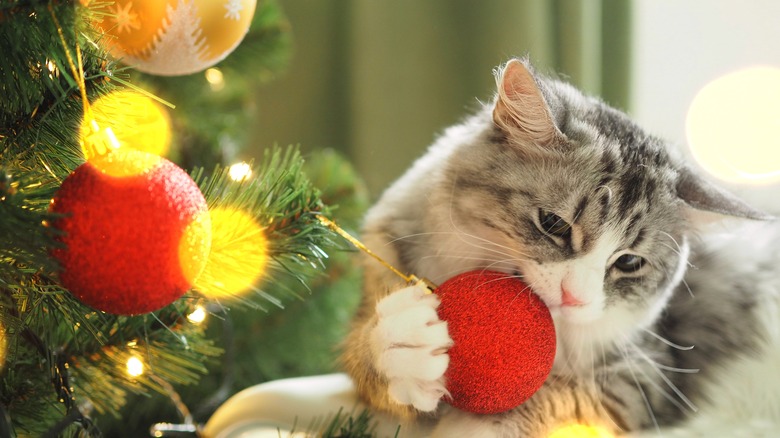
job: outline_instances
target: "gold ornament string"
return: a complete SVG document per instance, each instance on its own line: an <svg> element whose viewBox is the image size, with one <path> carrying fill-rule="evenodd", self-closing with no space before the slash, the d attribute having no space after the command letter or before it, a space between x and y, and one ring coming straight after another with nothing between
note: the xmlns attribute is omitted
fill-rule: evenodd
<svg viewBox="0 0 780 438"><path fill-rule="evenodd" d="M405 274L393 266L371 250L356 238L348 233L334 222L327 218L318 214L317 217L320 222L344 238L357 248L373 258L389 270L403 279L410 284L422 284L431 292L436 289L436 285L430 281L424 278L420 278L412 274Z"/></svg>
<svg viewBox="0 0 780 438"><path fill-rule="evenodd" d="M91 111L88 100L86 90L80 47L76 43L76 52L78 60L78 69L74 62L66 41L62 27L54 12L52 4L48 4L48 8L56 27L60 39L62 43L69 66L80 90L83 105L86 113L91 113Z"/></svg>
<svg viewBox="0 0 780 438"><path fill-rule="evenodd" d="M81 94L82 102L84 110L84 116L89 123L91 134L81 137L81 145L86 161L96 156L103 155L111 151L120 147L120 144L110 127L102 129L98 124L93 115L91 107L88 100L80 46L76 43L75 47L77 62L75 62L67 44L62 27L54 12L52 4L48 4L48 8L56 27L60 39L63 45L64 52L70 68Z"/></svg>

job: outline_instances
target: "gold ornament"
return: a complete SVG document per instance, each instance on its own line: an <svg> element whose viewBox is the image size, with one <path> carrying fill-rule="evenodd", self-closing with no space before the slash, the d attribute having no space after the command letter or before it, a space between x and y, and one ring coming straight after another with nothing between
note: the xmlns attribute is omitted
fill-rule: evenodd
<svg viewBox="0 0 780 438"><path fill-rule="evenodd" d="M107 36L105 40L108 48L115 57L121 58L124 63L147 73L169 76L184 75L201 71L222 60L237 47L249 29L256 5L256 0L117 0L109 5L92 6L103 18L97 25Z"/></svg>

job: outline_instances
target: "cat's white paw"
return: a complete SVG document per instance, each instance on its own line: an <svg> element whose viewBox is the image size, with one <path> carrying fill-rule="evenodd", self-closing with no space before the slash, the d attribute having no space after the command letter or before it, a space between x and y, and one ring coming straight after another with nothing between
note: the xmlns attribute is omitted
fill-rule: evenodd
<svg viewBox="0 0 780 438"><path fill-rule="evenodd" d="M372 333L371 342L377 361L376 368L388 378L390 396L400 403L414 406L418 410L429 412L436 408L441 397L447 394L443 376L449 364L449 357L445 352L453 343L448 333L446 322L439 319L436 310L440 302L437 296L428 292L427 288L420 283L394 292L383 299L376 306L378 322Z"/></svg>

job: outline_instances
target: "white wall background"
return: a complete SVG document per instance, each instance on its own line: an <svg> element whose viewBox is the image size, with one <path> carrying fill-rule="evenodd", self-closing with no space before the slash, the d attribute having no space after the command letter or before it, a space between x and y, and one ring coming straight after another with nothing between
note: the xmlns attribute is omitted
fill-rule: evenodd
<svg viewBox="0 0 780 438"><path fill-rule="evenodd" d="M633 54L632 113L639 123L652 132L676 143L685 145L685 119L688 107L699 89L715 78L750 66L763 65L780 67L780 0L634 0L634 41ZM770 208L767 203L780 204L780 185L753 187L730 186L754 203Z"/></svg>

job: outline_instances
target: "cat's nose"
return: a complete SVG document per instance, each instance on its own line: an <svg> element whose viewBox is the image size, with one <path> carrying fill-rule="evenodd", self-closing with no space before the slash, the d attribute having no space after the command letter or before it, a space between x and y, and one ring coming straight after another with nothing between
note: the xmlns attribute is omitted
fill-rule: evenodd
<svg viewBox="0 0 780 438"><path fill-rule="evenodd" d="M581 306L585 304L585 303L576 297L566 288L562 286L561 289L561 306Z"/></svg>

